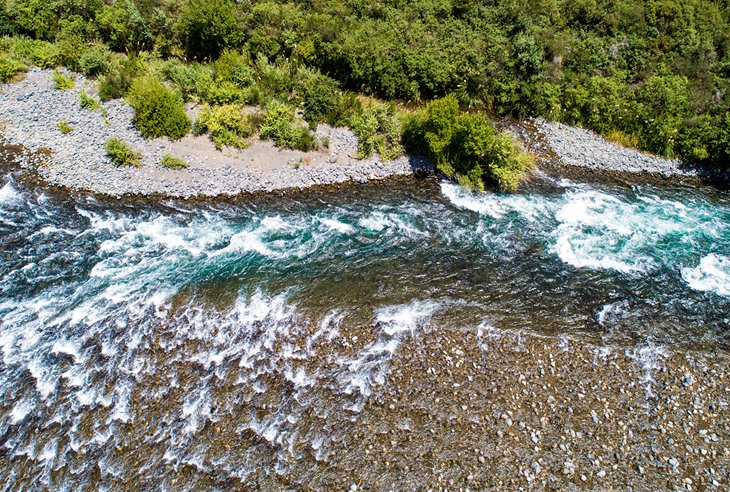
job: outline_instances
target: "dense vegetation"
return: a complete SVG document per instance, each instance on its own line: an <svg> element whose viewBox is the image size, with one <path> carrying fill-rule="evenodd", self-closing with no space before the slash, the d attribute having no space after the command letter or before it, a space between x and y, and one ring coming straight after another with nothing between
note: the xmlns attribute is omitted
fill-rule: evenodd
<svg viewBox="0 0 730 492"><path fill-rule="evenodd" d="M311 144L290 116L300 106L308 123L348 124L362 137L361 155L376 151L388 155L400 151L398 132L405 131L405 145L435 157L443 169L476 184L483 177L512 188L510 175L528 165L504 136L475 137L489 132L483 112L495 116L540 116L586 126L622 143L689 161L728 167L730 160L730 8L729 0L411 0L302 0L298 1L164 0L85 1L73 0L0 0L0 36L14 36L0 41L0 77L6 81L30 63L49 68L60 64L100 79L102 98L122 97L140 74L167 82L182 100L197 100L211 107L252 104L267 107L266 134L284 145L305 147ZM453 116L451 135L415 128L436 111L434 105L424 112L424 103L444 97L450 112L456 101L463 116ZM228 109L218 114L226 119L213 137L219 144L241 144L250 122ZM375 104L353 97L353 91L401 102L396 106ZM508 153L510 158L486 157L495 153ZM464 147L476 138L480 145Z"/></svg>

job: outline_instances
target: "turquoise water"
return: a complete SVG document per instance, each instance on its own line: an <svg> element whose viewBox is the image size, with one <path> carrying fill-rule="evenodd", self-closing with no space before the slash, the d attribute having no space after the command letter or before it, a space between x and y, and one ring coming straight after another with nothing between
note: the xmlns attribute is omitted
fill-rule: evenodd
<svg viewBox="0 0 730 492"><path fill-rule="evenodd" d="M625 186L550 180L515 195L468 193L451 184L426 180L345 188L341 190L203 204L98 201L90 197L59 197L24 188L7 174L0 185L0 371L3 490L38 486L74 490L80 485L117 487L133 478L140 487L185 465L191 469L190 488L205 487L214 472L218 480L244 481L258 466L283 473L305 445L315 451L316 461L327 461L327 439L309 428L307 416L316 407L342 423L358 413L387 381L389 366L405 339L424 328L492 326L501 329L526 329L551 336L568 335L615 347L668 347L679 350L728 351L730 331L730 196L716 190L678 186ZM256 436L256 446L235 452L209 448L201 434L213 424ZM146 456L142 463L119 451L129 447Z"/></svg>

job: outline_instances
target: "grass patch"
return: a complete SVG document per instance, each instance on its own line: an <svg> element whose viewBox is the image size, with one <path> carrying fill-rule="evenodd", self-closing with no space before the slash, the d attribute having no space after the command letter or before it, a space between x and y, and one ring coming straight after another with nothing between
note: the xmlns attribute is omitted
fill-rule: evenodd
<svg viewBox="0 0 730 492"><path fill-rule="evenodd" d="M71 125L65 120L61 120L57 122L57 127L61 133L65 135L69 133L74 129L72 125Z"/></svg>
<svg viewBox="0 0 730 492"><path fill-rule="evenodd" d="M84 91L80 91L80 96L79 103L82 108L94 111L98 111L104 113L103 107L98 99Z"/></svg>
<svg viewBox="0 0 730 492"><path fill-rule="evenodd" d="M116 166L131 166L140 167L141 165L140 159L142 155L141 152L134 150L125 142L121 139L116 137L111 137L106 141L105 148L106 153Z"/></svg>
<svg viewBox="0 0 730 492"><path fill-rule="evenodd" d="M618 130L610 130L605 132L603 136L609 141L623 147L628 148L635 149L639 147L639 139L637 135L633 134L629 134L622 132Z"/></svg>
<svg viewBox="0 0 730 492"><path fill-rule="evenodd" d="M182 169L188 168L189 164L181 158L174 156L170 154L164 154L161 159L160 164L164 167L177 170Z"/></svg>
<svg viewBox="0 0 730 492"><path fill-rule="evenodd" d="M58 90L63 91L73 89L75 86L75 81L73 77L65 74L59 71L55 71L52 76L52 79L54 83L54 87Z"/></svg>

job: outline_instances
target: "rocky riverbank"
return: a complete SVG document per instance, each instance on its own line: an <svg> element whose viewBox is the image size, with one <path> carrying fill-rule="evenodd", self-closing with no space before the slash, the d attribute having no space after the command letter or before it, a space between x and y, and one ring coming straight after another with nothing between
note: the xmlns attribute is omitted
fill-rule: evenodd
<svg viewBox="0 0 730 492"><path fill-rule="evenodd" d="M132 125L133 109L122 100L114 100L102 103L103 111L84 110L79 104L80 91L97 94L93 82L75 74L76 85L73 89L61 91L54 88L51 70L32 69L22 81L0 87L0 128L6 143L21 144L29 151L50 150L39 158L24 152L19 165L36 169L45 182L67 188L114 196L131 195L161 195L183 198L229 195L340 183L350 181L361 182L431 170L431 163L421 158L404 156L390 161L382 161L377 157L361 160L356 158L358 140L351 130L320 125L316 133L319 140L328 142L327 147L315 153L278 149L270 142L255 140L247 150L225 149L219 152L206 136L188 136L175 143L165 138L145 140ZM141 167L116 168L105 154L103 143L112 136L121 138L143 154ZM182 158L190 167L182 170L167 169L159 164L164 152ZM62 120L74 129L64 135L57 126Z"/></svg>
<svg viewBox="0 0 730 492"><path fill-rule="evenodd" d="M63 91L54 88L51 70L32 69L21 81L0 87L0 134L6 144L21 144L28 152L7 154L23 167L33 169L44 182L69 189L87 191L110 196L134 195L185 198L223 196L351 182L364 182L396 176L433 172L433 165L424 158L403 156L392 161L382 161L376 156L363 160L357 159L358 138L351 130L320 125L316 133L317 139L324 144L319 151L305 152L275 148L271 142L254 139L249 148L217 150L207 136L188 135L175 143L165 138L149 140L142 137L132 124L133 109L121 99L102 103L103 110L95 111L81 108L79 101L81 91L96 95L95 83L75 73L76 87ZM614 144L591 131L538 119L530 121L502 125L514 132L528 149L536 154L541 167L559 167L562 172L606 172L619 175L691 179L704 178L717 182L728 182L728 174L710 170L686 167L677 159L665 159ZM105 154L103 143L112 136L121 138L143 154L141 167L116 167ZM159 163L164 153L183 159L189 167L181 170L167 169ZM67 123L73 129L65 135L59 128L59 122ZM187 110L193 118L197 109L190 104Z"/></svg>

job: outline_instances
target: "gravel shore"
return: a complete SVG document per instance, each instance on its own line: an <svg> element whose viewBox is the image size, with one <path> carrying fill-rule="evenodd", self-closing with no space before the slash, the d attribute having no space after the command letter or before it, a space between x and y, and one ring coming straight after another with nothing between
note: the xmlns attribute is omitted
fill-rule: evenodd
<svg viewBox="0 0 730 492"><path fill-rule="evenodd" d="M364 182L402 175L431 173L434 166L424 158L403 156L391 161L381 161L377 156L362 160L356 159L358 139L350 129L319 125L316 134L318 140L330 144L320 151L302 152L275 148L272 143L254 139L249 148L242 151L227 148L219 152L206 136L187 136L180 141L172 142L165 138L145 140L132 125L133 109L121 99L103 103L104 112L82 109L79 104L80 91L96 94L95 83L75 73L76 87L66 91L55 90L52 80L53 70L31 69L21 81L0 86L0 136L8 144L21 144L27 151L18 162L22 167L35 169L47 184L112 196L135 195L161 195L178 198L212 197L279 190L349 182ZM569 169L671 178L707 178L719 182L728 182L728 173L684 166L680 160L662 158L613 144L591 131L559 123L538 120L505 124L544 165L557 164L564 170ZM143 154L141 167L118 168L111 163L104 150L104 141L113 136L121 138ZM190 165L186 170L172 170L158 164L165 153L180 157ZM74 130L64 136L57 127L60 120L69 123ZM192 116L196 108L189 106ZM39 155L38 150L50 150Z"/></svg>
<svg viewBox="0 0 730 492"><path fill-rule="evenodd" d="M276 149L270 142L254 141L244 152L228 148L219 153L206 136L189 136L176 143L163 138L146 141L132 125L133 109L122 100L114 100L103 103L104 113L80 108L79 95L81 91L96 94L94 83L75 73L76 85L72 90L60 91L54 88L51 70L31 69L22 81L0 87L0 130L6 143L23 145L28 151L51 150L40 162L28 152L20 163L23 167L36 168L43 180L52 185L114 196L131 195L162 195L181 198L231 195L354 181L361 182L417 172L429 172L433 166L425 159L405 156L385 163L376 157L362 160L356 159L358 139L350 130L319 125L317 138L330 140L328 148L317 152L302 152ZM104 141L113 136L121 138L143 154L141 167L118 168L111 163L104 150ZM165 152L183 158L190 167L183 170L171 170L163 167L158 163ZM64 136L57 126L59 121L65 121L74 129Z"/></svg>

